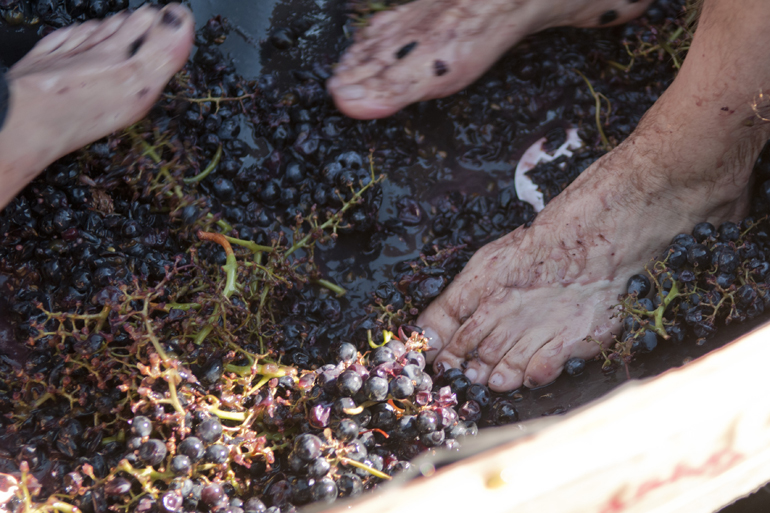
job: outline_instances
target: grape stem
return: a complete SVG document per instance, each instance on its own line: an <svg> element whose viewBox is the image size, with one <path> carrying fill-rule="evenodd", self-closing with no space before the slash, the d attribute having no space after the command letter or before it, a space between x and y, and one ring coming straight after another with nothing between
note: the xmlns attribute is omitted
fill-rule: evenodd
<svg viewBox="0 0 770 513"><path fill-rule="evenodd" d="M667 296L663 298L662 302L654 312L654 329L659 335L665 339L669 339L669 335L666 332L663 322L663 316L670 303L680 295L678 288L678 284L675 280Z"/></svg>
<svg viewBox="0 0 770 513"><path fill-rule="evenodd" d="M188 178L184 178L183 181L186 184L192 184L201 182L204 179L212 172L215 170L220 160L222 153L222 145L220 144L216 152L208 166L200 173L192 177Z"/></svg>
<svg viewBox="0 0 770 513"><path fill-rule="evenodd" d="M595 121L603 145L605 150L609 151L613 149L613 146L607 138L603 130L601 120L601 101L603 98L606 102L608 107L608 112L607 116L608 118L611 111L611 104L608 98L604 94L595 92L595 91L591 83L585 75L578 70L574 69L575 72L584 80L588 87L591 94L595 101Z"/></svg>
<svg viewBox="0 0 770 513"><path fill-rule="evenodd" d="M346 465L350 465L363 470L381 479L387 480L391 480L392 477L380 471L365 464L346 457L340 457L339 460L342 463Z"/></svg>
<svg viewBox="0 0 770 513"><path fill-rule="evenodd" d="M316 284L322 286L334 292L337 297L343 297L346 293L346 289L327 280L318 278L311 281Z"/></svg>
<svg viewBox="0 0 770 513"><path fill-rule="evenodd" d="M216 243L223 247L226 255L226 263L222 268L226 274L226 283L222 294L228 299L236 290L237 266L236 258L230 243L224 235L217 233L205 232L198 229L197 233L198 239L211 241Z"/></svg>

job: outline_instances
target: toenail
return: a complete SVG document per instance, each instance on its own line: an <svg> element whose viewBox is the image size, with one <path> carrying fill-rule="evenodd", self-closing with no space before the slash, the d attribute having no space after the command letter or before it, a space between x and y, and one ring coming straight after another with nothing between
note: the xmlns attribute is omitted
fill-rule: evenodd
<svg viewBox="0 0 770 513"><path fill-rule="evenodd" d="M478 373L475 369L471 368L470 368L465 371L465 376L471 381L475 382L476 378L478 377Z"/></svg>
<svg viewBox="0 0 770 513"><path fill-rule="evenodd" d="M504 379L503 375L499 373L494 373L489 380L489 384L493 386L498 387L502 386L505 380Z"/></svg>
<svg viewBox="0 0 770 513"><path fill-rule="evenodd" d="M437 351L442 349L443 343L441 339L436 331L429 327L424 329L424 336L428 339L429 351Z"/></svg>
<svg viewBox="0 0 770 513"><path fill-rule="evenodd" d="M179 28L182 24L182 19L175 13L174 13L172 9L166 9L160 21L164 24L170 26L174 28Z"/></svg>
<svg viewBox="0 0 770 513"><path fill-rule="evenodd" d="M529 378L526 378L524 385L529 388L534 388L538 386L538 382L531 378L532 377L527 377Z"/></svg>
<svg viewBox="0 0 770 513"><path fill-rule="evenodd" d="M418 45L418 41L412 41L401 48L397 51L395 55L397 59L402 59L408 55Z"/></svg>
<svg viewBox="0 0 770 513"><path fill-rule="evenodd" d="M350 85L338 88L333 95L340 99L349 101L354 100L358 100L364 98L366 94L366 90L363 86L359 85Z"/></svg>
<svg viewBox="0 0 770 513"><path fill-rule="evenodd" d="M614 21L618 18L618 16L617 12L613 10L609 10L601 15L599 22L600 25L604 25L610 23Z"/></svg>
<svg viewBox="0 0 770 513"><path fill-rule="evenodd" d="M134 56L139 50L144 43L146 35L142 35L137 39L133 42L131 44L129 48L129 53L128 57L130 58Z"/></svg>
<svg viewBox="0 0 770 513"><path fill-rule="evenodd" d="M442 76L448 72L449 71L449 67L448 66L445 62L440 60L436 60L435 62L434 60L434 72L436 76Z"/></svg>

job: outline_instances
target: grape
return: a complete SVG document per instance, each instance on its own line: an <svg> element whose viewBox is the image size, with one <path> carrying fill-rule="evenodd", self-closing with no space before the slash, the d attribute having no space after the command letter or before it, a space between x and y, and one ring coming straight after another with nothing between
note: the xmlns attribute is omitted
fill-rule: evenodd
<svg viewBox="0 0 770 513"><path fill-rule="evenodd" d="M512 423L518 421L518 413L512 402L504 399L493 404L490 412L490 416L493 423L497 425L503 425ZM467 425L466 427L466 433L467 431Z"/></svg>
<svg viewBox="0 0 770 513"><path fill-rule="evenodd" d="M215 444L210 446L206 449L205 455L206 461L216 464L220 464L225 463L228 459L229 455L229 451L226 446L219 444Z"/></svg>
<svg viewBox="0 0 770 513"><path fill-rule="evenodd" d="M313 501L317 502L330 503L335 501L338 493L337 487L334 481L329 478L323 478L315 482L312 488L312 497Z"/></svg>
<svg viewBox="0 0 770 513"><path fill-rule="evenodd" d="M708 266L710 262L710 251L704 244L694 244L688 248L688 261L693 267L703 268Z"/></svg>
<svg viewBox="0 0 770 513"><path fill-rule="evenodd" d="M201 440L196 437L188 437L180 443L177 449L178 453L186 456L190 459L192 463L198 462L204 455L205 449Z"/></svg>
<svg viewBox="0 0 770 513"><path fill-rule="evenodd" d="M427 447L433 447L441 445L445 440L445 433L442 429L437 431L429 432L421 434L420 441Z"/></svg>
<svg viewBox="0 0 770 513"><path fill-rule="evenodd" d="M183 500L176 492L170 491L163 494L160 499L160 503L164 511L166 511L170 513L178 511L182 509Z"/></svg>
<svg viewBox="0 0 770 513"><path fill-rule="evenodd" d="M152 425L151 420L144 416L135 416L132 422L131 428L130 432L138 437L142 437L149 436L152 432Z"/></svg>
<svg viewBox="0 0 770 513"><path fill-rule="evenodd" d="M406 347L404 343L396 339L391 339L384 347L390 350L393 354L396 360L401 357L406 353Z"/></svg>
<svg viewBox="0 0 770 513"><path fill-rule="evenodd" d="M361 388L363 384L363 381L360 375L353 371L344 371L336 381L338 392L344 396L354 396Z"/></svg>
<svg viewBox="0 0 770 513"><path fill-rule="evenodd" d="M222 426L219 420L214 418L210 418L205 420L199 424L195 430L197 437L205 444L210 444L216 442L221 436L223 432Z"/></svg>
<svg viewBox="0 0 770 513"><path fill-rule="evenodd" d="M361 480L357 475L350 473L342 473L337 480L337 487L338 487L340 496L345 497L355 497L359 495L363 492L363 484Z"/></svg>
<svg viewBox="0 0 770 513"><path fill-rule="evenodd" d="M702 243L709 239L715 239L717 236L717 230L711 223L707 222L698 223L692 230L692 234L697 241L697 242Z"/></svg>
<svg viewBox="0 0 770 513"><path fill-rule="evenodd" d="M567 374L571 376L576 376L580 374L584 371L586 363L584 359L573 357L565 361L564 369ZM639 327L638 322L634 328L634 329L628 330L625 331L633 331Z"/></svg>
<svg viewBox="0 0 770 513"><path fill-rule="evenodd" d="M265 513L266 507L264 503L257 497L251 497L244 503L243 509L245 513Z"/></svg>
<svg viewBox="0 0 770 513"><path fill-rule="evenodd" d="M396 356L392 350L388 347L380 347L374 351L370 357L369 364L374 367L383 363L387 363L395 361Z"/></svg>
<svg viewBox="0 0 770 513"><path fill-rule="evenodd" d="M689 234L683 234L678 234L672 241L673 244L677 244L687 249L692 245L697 242L693 236Z"/></svg>
<svg viewBox="0 0 770 513"><path fill-rule="evenodd" d="M409 440L417 437L419 433L417 428L415 415L405 415L398 419L394 427L393 436L400 439Z"/></svg>
<svg viewBox="0 0 770 513"><path fill-rule="evenodd" d="M142 438L140 437L132 437L127 440L126 444L126 448L130 451L138 450L142 444Z"/></svg>
<svg viewBox="0 0 770 513"><path fill-rule="evenodd" d="M481 407L476 401L471 400L465 402L458 411L458 417L466 421L476 421L480 420L482 412Z"/></svg>
<svg viewBox="0 0 770 513"><path fill-rule="evenodd" d="M425 358L423 354L415 351L408 351L405 356L405 362L410 365L415 365L421 370L425 369L426 363Z"/></svg>
<svg viewBox="0 0 770 513"><path fill-rule="evenodd" d="M424 410L417 415L416 420L416 429L422 434L435 431L439 428L440 417L435 411L429 410Z"/></svg>
<svg viewBox="0 0 770 513"><path fill-rule="evenodd" d="M315 435L305 433L296 437L294 443L294 453L301 459L306 462L311 462L320 456L322 444L321 440Z"/></svg>
<svg viewBox="0 0 770 513"><path fill-rule="evenodd" d="M640 337L635 340L632 346L632 351L635 352L643 352L643 353L652 351L658 344L657 335L654 331L645 329Z"/></svg>
<svg viewBox="0 0 770 513"><path fill-rule="evenodd" d="M670 268L675 269L679 269L687 263L687 248L678 244L672 244L667 251L668 258L667 262Z"/></svg>
<svg viewBox="0 0 770 513"><path fill-rule="evenodd" d="M484 409L490 403L491 399L491 394L489 390L485 385L477 384L472 384L466 392L466 399L470 401L470 400L475 401Z"/></svg>
<svg viewBox="0 0 770 513"><path fill-rule="evenodd" d="M206 504L210 506L216 505L218 503L225 497L224 492L222 488L219 484L213 483L202 488L201 494L201 500Z"/></svg>
<svg viewBox="0 0 770 513"><path fill-rule="evenodd" d="M362 442L358 440L353 440L344 447L344 452L345 456L355 461L361 462L365 460L368 454L368 452L366 448Z"/></svg>
<svg viewBox="0 0 770 513"><path fill-rule="evenodd" d="M381 377L373 376L368 379L364 384L363 391L368 400L375 401L383 401L387 398L389 385L387 380Z"/></svg>
<svg viewBox="0 0 770 513"><path fill-rule="evenodd" d="M740 238L741 232L740 228L734 223L729 221L720 225L718 230L719 236L719 240L726 242L736 241Z"/></svg>
<svg viewBox="0 0 770 513"><path fill-rule="evenodd" d="M357 355L356 347L352 344L348 343L342 343L337 350L337 355L338 359L342 362L347 363L354 361Z"/></svg>
<svg viewBox="0 0 770 513"><path fill-rule="evenodd" d="M187 475L190 473L192 465L189 457L181 454L178 454L171 459L170 468L173 473L178 476Z"/></svg>
<svg viewBox="0 0 770 513"><path fill-rule="evenodd" d="M350 419L342 419L337 426L335 430L335 437L343 441L348 441L353 439L357 437L359 432L359 426L354 420Z"/></svg>
<svg viewBox="0 0 770 513"><path fill-rule="evenodd" d="M381 403L372 407L372 416L371 425L375 428L387 431L392 427L397 419L396 409L387 403Z"/></svg>
<svg viewBox="0 0 770 513"><path fill-rule="evenodd" d="M138 456L149 465L155 467L163 462L167 453L167 449L165 445L162 441L155 439L151 439L144 443L143 443L139 449Z"/></svg>
<svg viewBox="0 0 770 513"><path fill-rule="evenodd" d="M307 465L306 470L307 473L310 477L319 478L327 475L331 468L330 464L324 457L319 457L314 460Z"/></svg>
<svg viewBox="0 0 770 513"><path fill-rule="evenodd" d="M414 393L414 386L411 379L403 375L394 379L390 382L389 389L391 395L396 399L406 399Z"/></svg>
<svg viewBox="0 0 770 513"><path fill-rule="evenodd" d="M641 274L637 274L628 279L627 285L627 293L630 295L635 295L639 298L644 298L648 296L651 290L651 284L647 276Z"/></svg>

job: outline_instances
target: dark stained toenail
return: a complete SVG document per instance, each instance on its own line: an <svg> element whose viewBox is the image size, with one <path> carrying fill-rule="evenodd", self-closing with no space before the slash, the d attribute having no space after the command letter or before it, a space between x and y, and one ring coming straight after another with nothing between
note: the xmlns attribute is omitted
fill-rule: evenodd
<svg viewBox="0 0 770 513"><path fill-rule="evenodd" d="M602 14L599 20L600 25L603 25L608 24L614 21L618 18L618 16L617 12L613 10L610 10Z"/></svg>
<svg viewBox="0 0 770 513"><path fill-rule="evenodd" d="M145 41L145 35L143 35L137 39L133 42L131 44L129 48L128 57L130 58L134 56L139 50L144 43Z"/></svg>
<svg viewBox="0 0 770 513"><path fill-rule="evenodd" d="M449 71L449 67L448 66L445 62L440 60L436 60L435 62L434 60L434 71L436 76L442 76L448 72Z"/></svg>
<svg viewBox="0 0 770 513"><path fill-rule="evenodd" d="M174 28L179 28L182 24L182 19L178 16L170 9L165 11L162 17L161 22L166 25L170 26Z"/></svg>
<svg viewBox="0 0 770 513"><path fill-rule="evenodd" d="M418 41L414 41L407 44L397 51L395 55L397 59L402 59L408 55L418 45Z"/></svg>

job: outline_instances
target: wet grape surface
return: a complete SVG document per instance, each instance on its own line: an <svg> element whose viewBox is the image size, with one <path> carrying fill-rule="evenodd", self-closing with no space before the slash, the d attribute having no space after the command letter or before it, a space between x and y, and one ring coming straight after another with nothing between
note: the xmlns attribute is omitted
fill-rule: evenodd
<svg viewBox="0 0 770 513"><path fill-rule="evenodd" d="M437 376L426 368L419 331L411 326L419 312L448 285L478 247L533 219L534 209L516 198L512 173L525 149L543 136L552 151L564 141L567 128L577 128L585 147L529 172L548 202L606 150L623 140L674 77L689 40L682 1L657 1L645 17L625 26L599 30L557 29L526 38L475 84L450 98L413 105L386 120L359 123L336 112L323 86L352 32L373 12L367 2L295 2L192 2L198 25L195 53L145 121L52 164L0 214L0 466L0 473L15 475L33 495L26 507L49 512L52 496L84 511L158 511L287 512L305 504L355 496L408 468L411 458L439 447L455 449L480 428L564 413L632 378L648 377L708 352L768 317L760 311L768 269L764 220L769 199L760 186L753 203L754 229L749 237L737 226L705 227L674 239L663 268L649 276L643 268L628 288L640 305L625 322L629 336L603 361L570 361L566 373L550 386L495 394L453 370ZM3 36L20 31L31 41L58 27L120 10L120 0L10 1L0 3ZM729 294L741 308L725 329L725 312L704 324L702 307L687 321L681 304L656 333L648 321L678 282L700 283L700 290ZM770 179L769 149L755 166L760 184ZM720 281L706 281L702 270L713 265ZM739 282L743 271L754 277L751 287ZM13 499L11 510L23 511L24 501Z"/></svg>

